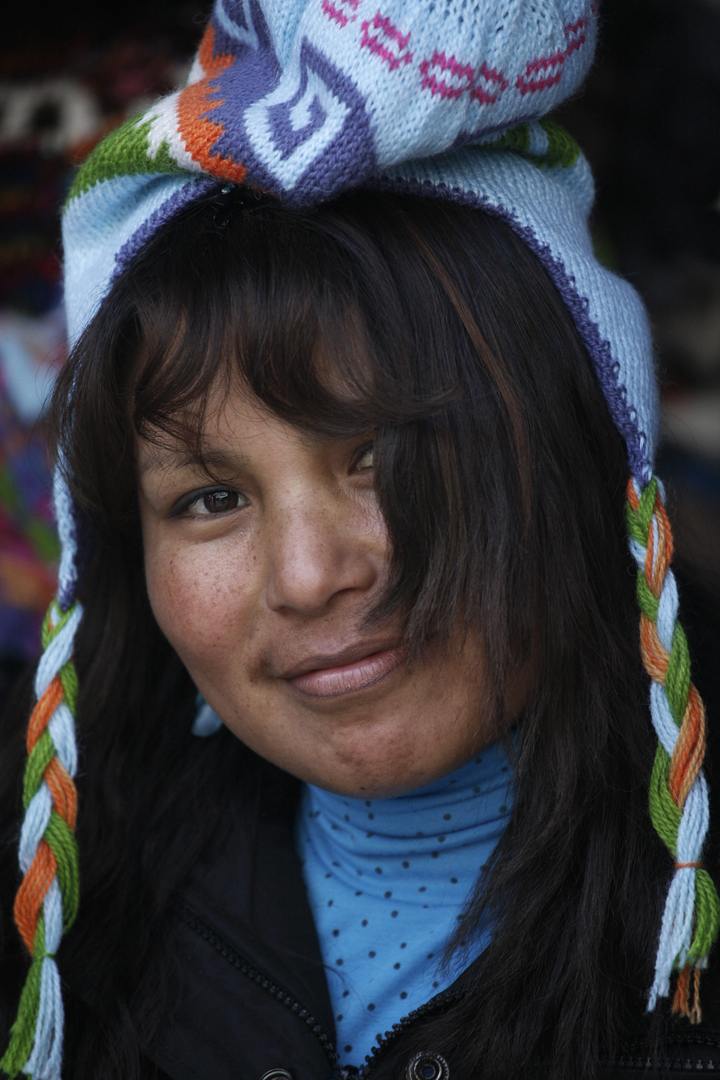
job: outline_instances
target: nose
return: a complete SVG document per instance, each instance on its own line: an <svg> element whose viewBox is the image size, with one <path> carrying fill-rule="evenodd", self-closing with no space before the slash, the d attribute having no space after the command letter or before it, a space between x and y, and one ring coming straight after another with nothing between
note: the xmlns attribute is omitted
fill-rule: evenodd
<svg viewBox="0 0 720 1080"><path fill-rule="evenodd" d="M372 522L359 518L358 514L336 505L329 500L320 505L316 491L314 499L303 499L291 506L287 506L268 523L266 538L266 599L269 609L276 611L291 611L308 615L326 612L341 594L356 593L358 599L372 590L383 571L385 558L384 543Z"/></svg>

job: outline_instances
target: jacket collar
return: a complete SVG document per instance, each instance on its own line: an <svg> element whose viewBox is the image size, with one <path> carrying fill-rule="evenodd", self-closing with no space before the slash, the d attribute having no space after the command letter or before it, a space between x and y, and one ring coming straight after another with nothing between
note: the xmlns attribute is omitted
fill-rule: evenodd
<svg viewBox="0 0 720 1080"><path fill-rule="evenodd" d="M178 894L174 907L195 913L252 966L304 1003L334 1037L333 1016L318 938L294 842L293 827L300 786L293 777L259 758L254 758L254 782L233 807L229 830L198 864Z"/></svg>

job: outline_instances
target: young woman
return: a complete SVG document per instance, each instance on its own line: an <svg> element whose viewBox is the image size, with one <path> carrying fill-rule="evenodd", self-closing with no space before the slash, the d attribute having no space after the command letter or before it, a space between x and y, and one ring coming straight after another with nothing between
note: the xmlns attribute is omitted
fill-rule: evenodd
<svg viewBox="0 0 720 1080"><path fill-rule="evenodd" d="M68 314L74 349L52 403L58 451L57 511L64 552L25 737L20 705L8 711L3 768L3 1010L8 1076L284 1080L618 1077L720 1071L720 1009L713 965L699 982L718 928L717 893L701 859L708 823L703 706L692 682L670 563L672 543L659 484L652 474L654 387L643 313L630 289L597 266L585 238L588 171L569 139L550 125L523 122L442 157L459 132L437 136L433 163L379 168L356 124L299 168L286 146L271 186L264 120L288 102L295 133L322 103L331 50L337 67L354 8L302 12L297 50L281 50L267 11L218 5L190 85L174 100L172 116L201 177L180 173L162 105L103 144L81 173L65 213ZM530 57L560 34L562 80L532 83L543 66L524 59L514 86L518 108L572 88L594 31L594 12L546 8L519 38ZM366 20L367 54L385 64L393 41L420 63L423 27L433 12L405 8L405 37L390 14ZM474 104L493 114L518 49L491 25L507 54L473 70ZM241 175L229 142L244 129L227 103L248 91L245 124L256 123L253 176ZM261 59L283 70L261 113ZM341 151L351 145L365 172L351 185ZM392 145L409 158L411 113ZM302 68L312 100L286 93ZM391 101L383 75L372 83L380 101Z"/></svg>

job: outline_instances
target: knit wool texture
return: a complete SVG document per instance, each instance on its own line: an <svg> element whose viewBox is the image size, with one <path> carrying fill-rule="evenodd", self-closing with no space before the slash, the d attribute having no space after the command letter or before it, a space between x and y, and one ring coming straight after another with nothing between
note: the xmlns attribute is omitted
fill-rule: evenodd
<svg viewBox="0 0 720 1080"><path fill-rule="evenodd" d="M588 224L594 193L590 168L574 141L546 117L580 86L593 58L599 14L595 0L275 0L217 0L186 85L104 139L79 171L63 213L65 299L70 345L75 345L113 283L156 230L190 202L229 183L272 194L287 205L314 205L352 188L414 193L474 206L503 218L535 253L554 282L578 329L629 457L628 520L630 549L638 565L642 657L651 680L650 715L659 743L652 783L651 817L674 865L664 913L648 1009L669 992L670 976L679 973L672 1009L699 1020L698 979L720 924L716 887L699 863L708 827L708 789L703 774L706 715L690 677L677 616L677 592L670 565L672 540L661 487L653 475L659 411L652 347L645 310L633 288L595 260ZM68 926L74 910L68 847L56 844L58 817L73 825L75 750L73 707L65 686L78 621L77 514L59 461L54 490L61 554L54 636L42 658L27 750L39 730L48 731L42 780L27 806L21 844L20 929L34 961L1 1069L48 1080L60 1077L63 1021L55 936L49 946L42 928Z"/></svg>

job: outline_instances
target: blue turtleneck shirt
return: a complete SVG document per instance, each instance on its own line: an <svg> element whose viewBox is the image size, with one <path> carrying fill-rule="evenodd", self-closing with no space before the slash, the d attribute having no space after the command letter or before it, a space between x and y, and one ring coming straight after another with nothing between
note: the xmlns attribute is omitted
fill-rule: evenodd
<svg viewBox="0 0 720 1080"><path fill-rule="evenodd" d="M510 766L503 746L496 742L460 768L416 790L391 798L367 800L336 794L312 785L304 785L296 826L296 843L319 936L335 1018L339 1056L343 1064L360 1064L378 1038L399 1020L450 985L462 970L457 959L448 971L440 968L441 953L509 817L512 799ZM492 930L485 924L463 955L463 965L471 962L486 947Z"/></svg>

